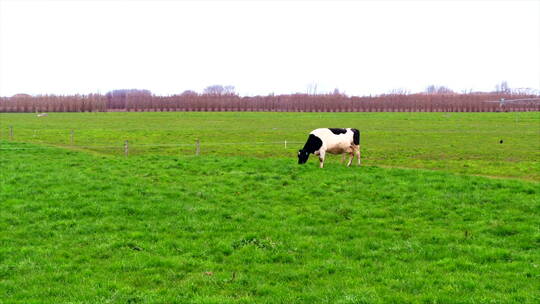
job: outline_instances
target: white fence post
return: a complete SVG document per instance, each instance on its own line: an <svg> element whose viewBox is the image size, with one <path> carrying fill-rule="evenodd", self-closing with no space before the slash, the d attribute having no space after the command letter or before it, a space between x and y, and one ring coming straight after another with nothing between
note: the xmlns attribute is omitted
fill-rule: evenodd
<svg viewBox="0 0 540 304"><path fill-rule="evenodd" d="M125 140L124 146L125 150L125 156L128 157L129 148L128 144L128 140Z"/></svg>
<svg viewBox="0 0 540 304"><path fill-rule="evenodd" d="M199 156L200 152L200 141L198 138L196 141L196 156Z"/></svg>

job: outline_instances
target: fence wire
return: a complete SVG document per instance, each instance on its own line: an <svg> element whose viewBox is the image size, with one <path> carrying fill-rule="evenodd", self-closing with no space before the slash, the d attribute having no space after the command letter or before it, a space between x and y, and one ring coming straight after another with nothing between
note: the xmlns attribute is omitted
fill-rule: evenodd
<svg viewBox="0 0 540 304"><path fill-rule="evenodd" d="M281 142L238 142L232 143L214 142L204 143L204 142L188 144L187 143L177 144L136 144L130 143L128 144L129 148L146 147L185 147L183 146L192 147L196 147L197 145L204 146L236 145L280 145L297 144L301 144L305 142L289 141L283 141ZM56 145L49 143L40 143L43 144L49 144L55 146L44 146L27 148L11 147L3 147L2 148L0 144L0 150L37 150L41 149L58 148L124 148L124 142L117 145ZM19 144L24 142L15 142ZM15 143L14 141L9 143Z"/></svg>

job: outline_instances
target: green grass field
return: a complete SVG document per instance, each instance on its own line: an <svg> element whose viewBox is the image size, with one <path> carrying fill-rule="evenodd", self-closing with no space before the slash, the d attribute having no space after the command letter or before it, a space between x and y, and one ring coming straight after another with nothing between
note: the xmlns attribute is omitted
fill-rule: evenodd
<svg viewBox="0 0 540 304"><path fill-rule="evenodd" d="M201 154L206 155L273 157L294 158L297 150L301 148L311 130L320 127L355 127L361 130L363 159L366 165L433 169L458 173L517 178L540 181L540 112L510 113L291 113L157 112L133 113L52 113L49 117L39 118L30 113L20 114L0 114L0 139L9 139L9 126L13 126L14 141L64 146L71 145L70 132L74 129L74 145L84 147L74 149L110 155L124 155L124 140L130 141L130 155L142 154L183 156L195 154L195 139L201 140ZM284 146L284 140L295 144ZM330 158L337 162L340 157ZM147 146L157 144L165 146Z"/></svg>
<svg viewBox="0 0 540 304"><path fill-rule="evenodd" d="M540 299L540 201L539 171L540 118L538 113L99 113L53 114L43 120L27 114L0 114L0 281L0 303L538 303ZM356 127L362 130L363 167L344 168L334 156L321 171L313 158L305 166L296 165L295 152L302 144L285 146L268 142L303 141L310 130L319 126ZM191 143L200 137L202 156L194 156L193 146L153 147L142 144ZM75 129L75 144L81 146L103 145L112 147L67 148L70 128ZM133 142L129 157L123 157L123 139ZM14 128L13 142L6 131L11 124ZM215 145L220 142L253 144Z"/></svg>

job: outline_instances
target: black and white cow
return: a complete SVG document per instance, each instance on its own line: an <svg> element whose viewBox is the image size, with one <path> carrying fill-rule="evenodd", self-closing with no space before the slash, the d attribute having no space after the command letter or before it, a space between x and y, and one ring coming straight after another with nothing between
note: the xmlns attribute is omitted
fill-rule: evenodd
<svg viewBox="0 0 540 304"><path fill-rule="evenodd" d="M318 155L320 162L320 168L323 168L326 153L337 154L343 154L342 163L345 157L345 154L349 154L350 158L347 166L350 166L356 153L358 161L358 165L361 165L360 145L360 134L359 130L351 128L320 128L314 130L310 133L306 143L303 148L298 153L298 163L303 164L307 162L310 154Z"/></svg>

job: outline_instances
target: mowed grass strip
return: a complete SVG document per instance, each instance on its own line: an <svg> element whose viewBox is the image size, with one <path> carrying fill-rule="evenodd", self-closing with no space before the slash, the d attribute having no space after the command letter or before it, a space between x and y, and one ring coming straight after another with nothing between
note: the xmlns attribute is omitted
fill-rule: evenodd
<svg viewBox="0 0 540 304"><path fill-rule="evenodd" d="M0 151L0 294L4 303L407 303L537 303L540 299L540 197L538 183L513 180L500 180L421 170L388 169L371 166L347 168L331 162L321 171L312 161L305 166L297 166L294 159L205 156L187 157L146 155L127 158L95 155L52 148ZM2 148L41 148L35 145L4 142Z"/></svg>
<svg viewBox="0 0 540 304"><path fill-rule="evenodd" d="M296 156L296 151L301 148L311 130L321 127L356 127L362 131L362 153L365 164L385 166L432 169L467 174L517 178L540 181L540 112L512 113L279 113L257 112L131 112L127 113L50 113L49 117L38 118L33 114L0 114L0 138L9 139L9 126L13 126L14 141L36 143L60 146L71 146L71 130L74 130L74 145L71 149L95 152L99 154L120 155L124 154L124 141L129 140L129 155L157 155L186 156L195 154L195 140L200 139L202 155L292 158ZM284 140L290 142L285 149ZM336 161L331 156L329 162Z"/></svg>

